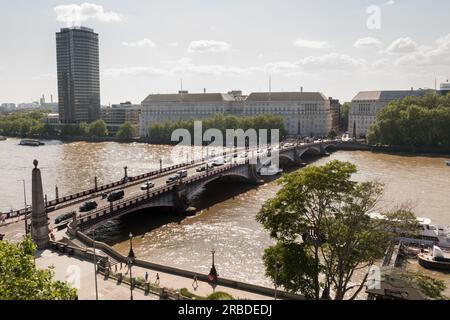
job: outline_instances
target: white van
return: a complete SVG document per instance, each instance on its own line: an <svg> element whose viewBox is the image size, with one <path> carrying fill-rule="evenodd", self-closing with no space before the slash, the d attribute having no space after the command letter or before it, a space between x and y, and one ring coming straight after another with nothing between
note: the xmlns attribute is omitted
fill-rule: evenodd
<svg viewBox="0 0 450 320"><path fill-rule="evenodd" d="M180 170L182 171L178 171L177 174L179 177L184 178L188 176L188 171L186 170Z"/></svg>

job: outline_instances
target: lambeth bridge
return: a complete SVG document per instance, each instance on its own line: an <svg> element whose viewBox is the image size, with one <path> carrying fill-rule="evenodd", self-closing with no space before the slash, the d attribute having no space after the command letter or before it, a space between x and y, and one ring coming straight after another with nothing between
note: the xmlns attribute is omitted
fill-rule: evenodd
<svg viewBox="0 0 450 320"><path fill-rule="evenodd" d="M162 185L154 189L148 190L137 195L113 203L84 215L77 215L69 225L69 233L75 235L77 231L85 232L95 228L109 220L134 212L152 208L163 207L170 207L175 209L179 213L184 214L189 207L192 200L204 190L205 186L218 179L235 181L243 183L259 184L263 182L259 173L259 169L267 164L272 156L278 156L281 164L297 166L303 165L302 156L306 154L323 155L328 155L328 150L336 147L337 142L333 141L307 144L301 144L284 147L280 147L276 152L264 151L266 154L255 156L256 161L252 161L251 156L243 159L239 156L239 152L236 153L235 157L230 157L231 161L219 167L211 168L204 172L192 174L171 184ZM194 163L180 167L188 169L188 172L206 164L201 160L198 164ZM267 162L265 163L260 160L264 158Z"/></svg>
<svg viewBox="0 0 450 320"><path fill-rule="evenodd" d="M108 221L130 213L147 209L160 207L173 208L178 214L186 214L190 209L190 204L202 191L210 183L217 180L224 181L229 180L240 183L261 184L264 177L259 174L261 168L269 165L271 159L277 157L281 166L303 166L302 156L308 154L319 155L328 155L328 152L339 147L343 142L330 140L312 143L295 143L269 147L237 150L220 155L225 161L222 165L213 167L206 166L208 169L202 171L198 169L213 161L218 156L178 164L157 170L133 177L128 177L126 166L123 179L106 185L98 186L96 178L94 182L94 188L71 195L59 197L56 189L56 199L49 201L45 200L44 206L48 216L52 218L71 212L73 213L73 219L68 225L68 232L74 235L78 232L87 232ZM123 189L125 195L123 199L109 203L104 194ZM78 212L80 205L87 201L94 201L99 205L96 209L87 213ZM8 218L30 214L32 208L25 208L8 214ZM181 170L187 171L187 176L170 183L166 180ZM143 192L140 187L146 181L153 183L154 187Z"/></svg>

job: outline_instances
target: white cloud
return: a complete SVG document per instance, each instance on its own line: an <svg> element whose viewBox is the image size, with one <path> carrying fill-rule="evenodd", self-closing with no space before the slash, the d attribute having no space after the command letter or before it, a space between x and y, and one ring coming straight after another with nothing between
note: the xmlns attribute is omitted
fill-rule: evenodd
<svg viewBox="0 0 450 320"><path fill-rule="evenodd" d="M296 64L304 68L311 69L334 70L358 69L363 68L367 65L365 60L352 57L346 54L334 53L324 55L320 56L312 56L304 58L298 61Z"/></svg>
<svg viewBox="0 0 450 320"><path fill-rule="evenodd" d="M193 53L206 53L210 52L214 53L221 52L226 52L230 50L232 46L228 43L223 41L209 40L199 40L197 41L193 41L189 44L188 51L188 52Z"/></svg>
<svg viewBox="0 0 450 320"><path fill-rule="evenodd" d="M297 63L296 62L280 61L281 62L277 62L267 63L263 68L266 73L279 73L294 72L298 71L299 67Z"/></svg>
<svg viewBox="0 0 450 320"><path fill-rule="evenodd" d="M170 47L178 47L179 45L179 43L177 42L172 42L168 44Z"/></svg>
<svg viewBox="0 0 450 320"><path fill-rule="evenodd" d="M378 47L382 45L382 43L379 39L371 37L366 37L358 39L354 44L354 47L359 48L367 48Z"/></svg>
<svg viewBox="0 0 450 320"><path fill-rule="evenodd" d="M257 71L262 71L258 68L248 67L224 66L215 64L215 65L196 64L192 62L192 60L188 58L182 58L177 61L168 61L166 62L175 66L170 70L170 74L185 74L208 75L218 76L223 75L248 75Z"/></svg>
<svg viewBox="0 0 450 320"><path fill-rule="evenodd" d="M395 4L395 1L394 0L390 0L386 2L382 5L385 6L390 6Z"/></svg>
<svg viewBox="0 0 450 320"><path fill-rule="evenodd" d="M332 48L332 45L325 41L307 40L299 38L294 41L294 46L302 48L319 49L323 49Z"/></svg>
<svg viewBox="0 0 450 320"><path fill-rule="evenodd" d="M417 44L413 39L409 37L404 37L406 38L400 38L393 41L391 45L387 48L386 52L389 53L393 54L402 53L410 53L415 51L419 48Z"/></svg>
<svg viewBox="0 0 450 320"><path fill-rule="evenodd" d="M136 42L122 42L123 47L124 46L131 47L149 47L153 48L157 46L156 45L152 40L145 38L141 40Z"/></svg>
<svg viewBox="0 0 450 320"><path fill-rule="evenodd" d="M193 63L191 59L187 58L182 58L175 61L165 61L166 64L171 66L167 68L143 67L111 68L104 71L103 75L112 77L127 76L139 76L143 75L152 76L170 76L183 74L184 75L188 74L193 75L208 75L212 76L231 75L246 75L262 70L258 68L246 67L224 66L216 64L214 65L208 65L202 64L198 65Z"/></svg>
<svg viewBox="0 0 450 320"><path fill-rule="evenodd" d="M97 20L103 22L117 21L121 21L123 18L121 14L111 11L105 11L103 6L86 2L79 5L76 4L62 5L57 6L53 9L57 16L57 21L66 23L68 27L69 26L75 25L79 26L84 22L88 20Z"/></svg>
<svg viewBox="0 0 450 320"><path fill-rule="evenodd" d="M159 76L166 76L171 74L167 70L151 67L126 67L124 68L114 68L106 69L102 74L106 76L114 77L127 76L136 76L140 75Z"/></svg>
<svg viewBox="0 0 450 320"><path fill-rule="evenodd" d="M409 53L404 55L397 59L396 65L411 65L415 66L420 65L448 65L450 62L450 34L445 35L436 40L436 44L434 47L420 46L416 52Z"/></svg>

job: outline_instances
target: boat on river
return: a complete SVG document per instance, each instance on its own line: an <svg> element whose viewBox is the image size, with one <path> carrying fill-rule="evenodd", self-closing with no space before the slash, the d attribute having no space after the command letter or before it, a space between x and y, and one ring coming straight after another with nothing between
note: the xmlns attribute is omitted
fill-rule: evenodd
<svg viewBox="0 0 450 320"><path fill-rule="evenodd" d="M429 269L435 270L450 271L450 258L449 254L444 252L440 247L434 246L431 254L429 253L421 253L417 256L419 264L423 267Z"/></svg>
<svg viewBox="0 0 450 320"><path fill-rule="evenodd" d="M425 245L429 247L436 246L441 248L450 249L450 227L445 227L437 226L433 224L431 219L427 218L417 218L418 228L417 235L408 237L399 237L398 240L407 243L419 245ZM379 213L371 213L370 216L373 219L385 219L385 216Z"/></svg>
<svg viewBox="0 0 450 320"><path fill-rule="evenodd" d="M276 165L274 165L267 167L263 167L258 170L258 174L262 175L263 176L275 176L280 174L283 173L283 170L281 169Z"/></svg>
<svg viewBox="0 0 450 320"><path fill-rule="evenodd" d="M447 166L450 166L450 160L447 160L446 163Z"/></svg>
<svg viewBox="0 0 450 320"><path fill-rule="evenodd" d="M19 144L23 146L39 146L44 145L44 143L38 140L28 139L22 139Z"/></svg>
<svg viewBox="0 0 450 320"><path fill-rule="evenodd" d="M3 136L0 136L0 141L4 141L8 139L7 138Z"/></svg>

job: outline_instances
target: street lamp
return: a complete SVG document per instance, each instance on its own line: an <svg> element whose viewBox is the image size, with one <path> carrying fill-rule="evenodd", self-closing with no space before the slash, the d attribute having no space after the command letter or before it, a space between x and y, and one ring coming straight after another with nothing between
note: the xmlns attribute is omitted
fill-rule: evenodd
<svg viewBox="0 0 450 320"><path fill-rule="evenodd" d="M26 192L26 184L24 179L20 180L17 181L21 182L19 181L23 182L23 192L24 196L25 214L25 234L28 235L28 227L27 210Z"/></svg>
<svg viewBox="0 0 450 320"><path fill-rule="evenodd" d="M95 236L95 230L93 230L93 246L94 264L94 270L95 284L95 288L96 300L98 300L98 293L97 276L97 261L96 257Z"/></svg>
<svg viewBox="0 0 450 320"><path fill-rule="evenodd" d="M127 259L127 264L129 265L130 275L130 300L133 300L133 287L132 268L132 264L133 264L135 259L135 255L133 250L133 246L132 241L133 235L130 231L129 237L130 241L130 248L129 253Z"/></svg>

